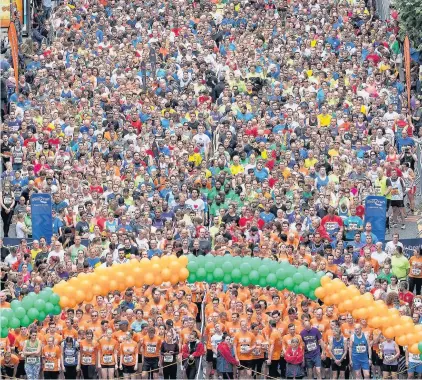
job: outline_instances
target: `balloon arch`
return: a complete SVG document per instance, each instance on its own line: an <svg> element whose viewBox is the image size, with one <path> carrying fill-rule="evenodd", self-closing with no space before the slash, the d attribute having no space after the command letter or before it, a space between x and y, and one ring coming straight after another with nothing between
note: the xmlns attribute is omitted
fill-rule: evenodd
<svg viewBox="0 0 422 380"><path fill-rule="evenodd" d="M422 325L415 325L411 317L401 315L397 309L389 309L382 299L375 301L371 293L361 294L355 285L347 286L339 279L333 280L322 272L316 273L304 266L296 267L286 262L276 262L270 259L250 258L252 257L215 256L209 255L197 257L192 255L178 257L172 256L154 257L150 260L145 258L139 261L134 259L127 263L105 267L99 266L91 273L81 273L67 281L62 281L53 287L42 290L39 294L31 293L20 301L12 300L10 309L1 308L0 321L2 338L7 337L9 330L29 325L35 321L43 321L49 314L58 315L66 308L72 308L83 302L89 302L96 296L100 295L104 296L115 290L123 291L130 287L140 287L144 285L160 285L164 282L175 284L180 281L197 282L208 282L238 283L245 286L252 285L269 286L303 295L313 300L319 299L326 305L335 305L341 313L351 312L355 319L366 319L370 327L379 329L386 338L394 338L399 345L408 347L410 353L422 356Z"/></svg>

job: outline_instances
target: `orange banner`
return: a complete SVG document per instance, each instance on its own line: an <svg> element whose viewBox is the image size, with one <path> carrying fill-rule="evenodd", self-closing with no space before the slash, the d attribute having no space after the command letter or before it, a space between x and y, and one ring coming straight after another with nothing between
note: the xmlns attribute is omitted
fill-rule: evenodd
<svg viewBox="0 0 422 380"><path fill-rule="evenodd" d="M406 82L407 92L408 108L411 113L411 108L410 104L411 94L410 92L411 88L411 83L410 64L411 60L410 51L410 42L408 36L406 36L404 42L404 56L405 70Z"/></svg>
<svg viewBox="0 0 422 380"><path fill-rule="evenodd" d="M14 24L15 23L10 23L10 25L8 29L8 35L9 43L11 48L12 60L13 64L16 83L16 87L15 92L18 93L18 82L19 78L18 67L19 63L18 52L18 41L16 28Z"/></svg>

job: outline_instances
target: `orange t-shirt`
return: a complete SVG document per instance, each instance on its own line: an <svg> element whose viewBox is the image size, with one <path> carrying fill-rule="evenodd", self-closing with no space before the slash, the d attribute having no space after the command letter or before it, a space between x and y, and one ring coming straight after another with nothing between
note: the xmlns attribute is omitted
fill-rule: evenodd
<svg viewBox="0 0 422 380"><path fill-rule="evenodd" d="M119 344L116 340L112 338L109 340L105 338L104 338L99 341L99 346L100 364L105 365L114 365L116 364L115 357L115 353L117 353L119 348Z"/></svg>
<svg viewBox="0 0 422 380"><path fill-rule="evenodd" d="M273 345L273 350L271 360L279 360L281 356L282 350L282 336L279 330L275 329L273 329L270 334L269 341L270 346Z"/></svg>
<svg viewBox="0 0 422 380"><path fill-rule="evenodd" d="M322 333L329 328L329 321L327 318L323 317L322 320L318 321L316 318L312 318L310 322L311 322L312 327L314 327L316 328Z"/></svg>
<svg viewBox="0 0 422 380"><path fill-rule="evenodd" d="M0 356L3 357L3 356L6 351L10 351L10 342L8 337L4 337L6 338L0 338Z"/></svg>
<svg viewBox="0 0 422 380"><path fill-rule="evenodd" d="M255 344L255 335L250 332L246 332L240 331L235 334L233 344L235 348L237 356L239 360L250 360L253 358L252 353L250 350Z"/></svg>
<svg viewBox="0 0 422 380"><path fill-rule="evenodd" d="M251 353L252 355L252 359L260 359L264 358L264 353L266 352L268 345L267 339L260 333L259 332L256 336L254 333L255 341L255 347L252 351Z"/></svg>
<svg viewBox="0 0 422 380"><path fill-rule="evenodd" d="M14 344L14 348L15 347L20 357L20 360L24 360L25 358L21 353L23 350L24 346L24 342L29 338L28 336L24 336L20 334L16 337Z"/></svg>
<svg viewBox="0 0 422 380"><path fill-rule="evenodd" d="M143 339L141 344L142 350L144 357L154 358L159 356L160 354L161 347L162 343L162 340L157 336L155 336L151 339L147 334Z"/></svg>
<svg viewBox="0 0 422 380"><path fill-rule="evenodd" d="M295 334L293 337L290 333L285 335L282 338L282 346L284 351L288 350L287 349L291 344L292 339L297 338L299 341L300 346L304 347L303 346L303 341L300 335L296 333Z"/></svg>
<svg viewBox="0 0 422 380"><path fill-rule="evenodd" d="M80 342L80 344L81 364L84 365L96 365L97 361L98 347L98 343L94 340L90 342L86 339L85 339Z"/></svg>
<svg viewBox="0 0 422 380"><path fill-rule="evenodd" d="M51 347L47 345L45 346L44 346L42 350L43 362L43 371L52 372L56 372L60 370L59 365L59 359L61 356L61 351L59 347L55 345L55 346Z"/></svg>
<svg viewBox="0 0 422 380"><path fill-rule="evenodd" d="M413 256L409 259L410 268L409 277L416 278L422 278L422 256L417 257Z"/></svg>
<svg viewBox="0 0 422 380"><path fill-rule="evenodd" d="M59 345L62 341L63 340L62 336L58 333L54 333L54 335L52 335L48 333L43 336L42 337L42 343L46 345L48 345L47 344L49 337L53 337L54 341L54 345Z"/></svg>
<svg viewBox="0 0 422 380"><path fill-rule="evenodd" d="M126 366L134 366L136 362L136 360L138 353L138 345L136 342L132 341L130 342L124 342L120 345L120 349L121 363Z"/></svg>
<svg viewBox="0 0 422 380"><path fill-rule="evenodd" d="M73 339L77 339L78 335L78 331L77 331L73 328L70 329L64 328L62 332L62 334L63 340L67 338L68 337L72 337Z"/></svg>
<svg viewBox="0 0 422 380"><path fill-rule="evenodd" d="M7 362L6 362L4 357L1 357L0 362L1 367L7 367L11 368L15 367L15 365L19 364L19 358L17 355L13 354L12 354L9 361Z"/></svg>

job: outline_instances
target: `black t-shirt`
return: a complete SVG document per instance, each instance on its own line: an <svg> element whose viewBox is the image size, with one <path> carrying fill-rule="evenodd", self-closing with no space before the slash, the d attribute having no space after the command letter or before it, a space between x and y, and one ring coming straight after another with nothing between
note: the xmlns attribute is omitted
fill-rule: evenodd
<svg viewBox="0 0 422 380"><path fill-rule="evenodd" d="M76 226L76 231L80 234L78 235L83 235L88 232L89 232L89 224L85 221L79 221Z"/></svg>
<svg viewBox="0 0 422 380"><path fill-rule="evenodd" d="M8 144L3 143L5 142L1 142L0 146L0 150L2 153L3 154L10 153L11 151L11 146ZM11 158L9 157L2 157L3 162L9 162Z"/></svg>

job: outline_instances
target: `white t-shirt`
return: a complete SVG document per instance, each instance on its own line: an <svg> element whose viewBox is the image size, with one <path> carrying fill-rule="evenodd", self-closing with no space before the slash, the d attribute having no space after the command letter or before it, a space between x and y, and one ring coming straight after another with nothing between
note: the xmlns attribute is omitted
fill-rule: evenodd
<svg viewBox="0 0 422 380"><path fill-rule="evenodd" d="M194 211L196 212L200 211L200 212L204 211L205 208L204 203L202 199L199 198L195 200L191 199L189 199L186 201L186 205Z"/></svg>
<svg viewBox="0 0 422 380"><path fill-rule="evenodd" d="M390 258L394 253L396 249L397 246L399 246L403 249L404 248L402 243L400 242L399 241L396 245L393 241L388 241L390 242L387 242L385 247L385 251Z"/></svg>
<svg viewBox="0 0 422 380"><path fill-rule="evenodd" d="M221 335L216 333L211 338L211 342L212 346L216 351L217 347L222 340L223 335L221 333ZM215 353L213 353L213 357L217 357Z"/></svg>
<svg viewBox="0 0 422 380"><path fill-rule="evenodd" d="M13 264L17 262L17 259L15 255L14 257L11 253L7 255L4 261L8 266L12 266Z"/></svg>
<svg viewBox="0 0 422 380"><path fill-rule="evenodd" d="M54 251L51 251L48 256L48 261L49 261L51 257L58 257L60 262L62 262L64 259L64 251L62 250L58 252Z"/></svg>
<svg viewBox="0 0 422 380"><path fill-rule="evenodd" d="M25 224L22 222L17 222L16 225L16 237L19 238L26 238L25 228Z"/></svg>
<svg viewBox="0 0 422 380"><path fill-rule="evenodd" d="M372 258L378 261L379 265L383 265L384 262L388 257L387 253L383 251L379 252L376 251L371 253L371 258Z"/></svg>

